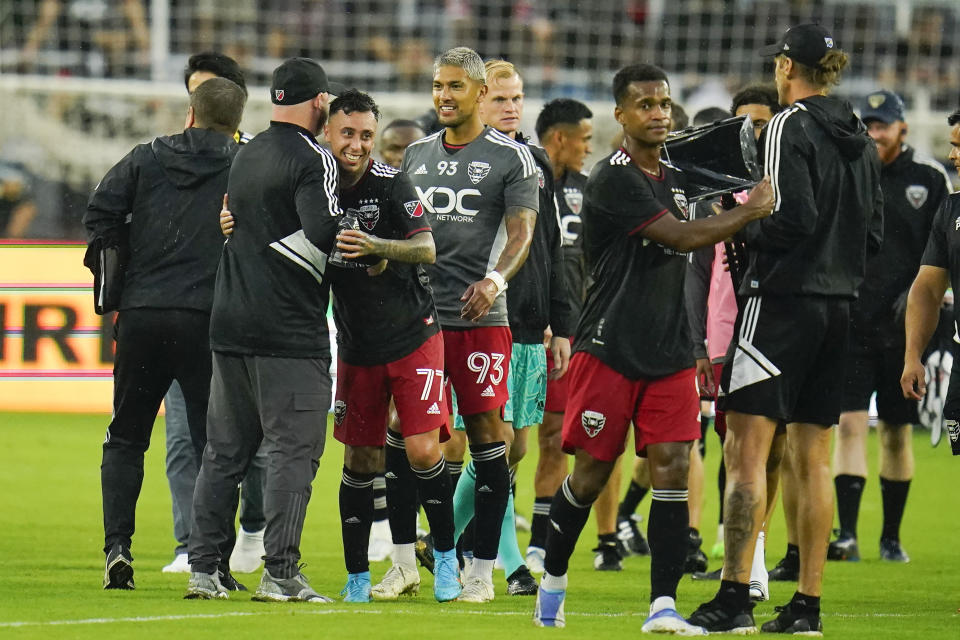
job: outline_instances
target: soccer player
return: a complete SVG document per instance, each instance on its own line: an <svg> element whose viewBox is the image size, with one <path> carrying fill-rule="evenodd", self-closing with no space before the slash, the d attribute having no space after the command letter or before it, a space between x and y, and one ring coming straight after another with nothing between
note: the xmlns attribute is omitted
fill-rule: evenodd
<svg viewBox="0 0 960 640"><path fill-rule="evenodd" d="M189 556L192 571L186 598L223 598L227 595L216 574L221 547L232 524L231 500L224 498L232 494L263 441L267 442L268 464L264 505L266 516L264 572L254 600L332 602L314 591L299 570L300 539L311 487L323 449L331 391L329 341L326 329L328 286L323 276L327 255L320 247L332 247L341 211L337 200L337 166L334 157L314 139L326 119L330 90L336 90L318 63L306 58L290 58L274 70L270 92L273 109L270 127L242 148L231 169L229 201L238 227L224 247L217 276L210 333L214 359L207 428L208 440L195 490Z"/></svg>
<svg viewBox="0 0 960 640"><path fill-rule="evenodd" d="M586 290L586 277L584 260L581 215L586 177L582 172L585 159L590 153L593 132L592 113L586 105L573 99L561 98L546 103L538 116L535 127L539 142L549 157L559 212L564 278L571 307L571 317L576 321L579 317ZM525 563L533 573L542 573L551 500L568 473L567 458L560 446L562 423L568 392L567 375L559 378L548 378L543 420L538 428L539 455L534 481L535 496L530 541L526 551Z"/></svg>
<svg viewBox="0 0 960 640"><path fill-rule="evenodd" d="M193 455L200 456L206 443L206 422L211 368L209 336L210 317L221 238L213 225L237 147L231 137L239 124L246 98L240 87L224 78L205 85L192 94L184 133L157 138L148 144L138 145L105 175L92 196L83 219L90 238L89 256L98 256L101 248L118 247L125 259L123 289L119 304L113 416L104 441L101 470L106 562L104 589L134 589L131 547L137 502L143 479L143 461L160 403L173 380L179 380L184 393ZM216 575L216 562L209 570Z"/></svg>
<svg viewBox="0 0 960 640"><path fill-rule="evenodd" d="M384 163L396 169L401 167L405 150L411 143L425 136L425 132L416 121L410 120L398 119L390 122L383 129L379 146L380 155Z"/></svg>
<svg viewBox="0 0 960 640"><path fill-rule="evenodd" d="M928 242L921 261L921 265L908 294L905 325L906 341L901 387L905 397L915 401L921 400L927 391L924 366L920 359L938 324L941 302L948 286L960 286L960 199L960 193L952 193L946 198L936 215ZM943 410L953 455L960 455L960 376L952 376ZM952 127L950 137L951 150L949 158L960 176L960 107L948 117L948 124ZM953 318L955 329L960 321L960 307L954 305Z"/></svg>
<svg viewBox="0 0 960 640"><path fill-rule="evenodd" d="M593 278L576 332L575 352L571 362L568 403L563 426L563 450L576 455L574 467L551 504L544 573L534 615L536 625L563 626L568 562L594 501L603 489L621 452L632 420L637 453L649 457L653 494L648 531L651 550L651 608L642 630L646 632L703 633L676 613L675 597L686 554L688 521L687 486L689 449L699 435L699 400L696 392L694 362L684 306L683 283L688 251L726 239L748 222L769 214L773 200L768 180L761 182L744 205L704 220L688 221L683 175L660 160L661 149L670 129L670 87L663 69L640 63L620 69L613 80L614 115L623 128L623 146L596 165L586 185L583 219L585 257Z"/></svg>
<svg viewBox="0 0 960 640"><path fill-rule="evenodd" d="M917 403L904 398L899 384L904 349L903 314L909 288L921 261L935 214L952 188L943 166L915 152L905 141L908 129L902 100L893 92L882 90L868 94L861 108L861 117L877 147L883 167L880 181L884 196L884 241L879 253L870 259L858 299L851 307L849 350L844 372L844 394L833 460L834 479L840 524L839 537L830 543L827 558L833 560L859 560L857 525L860 502L868 470L866 445L869 398L876 392L880 446L879 480L883 507L883 523L879 546L881 559L896 562L910 561L900 542L899 531L914 467L912 447L912 424L919 420Z"/></svg>
<svg viewBox="0 0 960 640"><path fill-rule="evenodd" d="M849 60L821 25L805 24L790 28L779 42L764 48L760 54L776 56L775 76L780 104L791 105L772 119L760 139L766 172L771 176L776 196L775 214L746 228L742 235L750 257L738 293L741 299L734 336L722 374L720 408L726 411L727 435L723 451L728 475L724 509L725 551L722 581L716 597L696 610L689 621L712 631L754 632L755 628L749 596L749 581L756 540L766 512L766 464L778 423L787 423L787 455L803 487L798 494L799 589L775 619L764 624L762 631L789 633L820 633L820 591L832 510L829 465L830 429L840 415L841 387L850 303L862 281L867 253L878 249L882 227L882 197L879 183L880 165L875 146L848 104L827 95Z"/></svg>
<svg viewBox="0 0 960 640"><path fill-rule="evenodd" d="M443 334L446 373L457 396L459 411L464 420L476 473L476 541L473 566L459 600L485 603L493 599L492 572L510 487L505 441L511 436L501 414L507 399L507 377L512 348L504 293L510 280L526 259L533 236L539 202L536 164L527 147L482 123L478 107L487 90L484 65L478 54L464 46L441 53L434 64L433 97L437 115L444 129L410 145L404 155L403 169L411 178L433 228L437 252L437 263L427 267Z"/></svg>

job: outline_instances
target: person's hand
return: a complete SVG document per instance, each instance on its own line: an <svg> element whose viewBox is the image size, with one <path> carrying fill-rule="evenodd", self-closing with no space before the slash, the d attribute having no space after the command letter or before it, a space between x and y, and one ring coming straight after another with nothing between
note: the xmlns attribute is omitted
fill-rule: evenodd
<svg viewBox="0 0 960 640"><path fill-rule="evenodd" d="M774 193L769 175L764 177L750 192L745 203L742 206L750 210L752 219L758 219L766 217L772 213L775 202Z"/></svg>
<svg viewBox="0 0 960 640"><path fill-rule="evenodd" d="M919 401L923 398L926 392L926 374L924 366L919 359L909 362L905 362L900 381L902 391L905 398Z"/></svg>
<svg viewBox="0 0 960 640"><path fill-rule="evenodd" d="M359 230L351 229L346 229L338 232L336 245L346 259L354 259L369 255L373 255L378 253L380 249L379 238L368 234Z"/></svg>
<svg viewBox="0 0 960 640"><path fill-rule="evenodd" d="M553 359L552 367L548 375L550 380L557 380L563 377L569 368L569 363L571 355L571 348L569 338L558 336L553 336L550 341L550 349Z"/></svg>
<svg viewBox="0 0 960 640"><path fill-rule="evenodd" d="M475 322L487 315L497 295L497 286L492 280L485 278L482 280L474 283L469 286L459 300L465 303L461 310L461 318Z"/></svg>
<svg viewBox="0 0 960 640"><path fill-rule="evenodd" d="M550 348L551 340L553 336L552 328L548 325L544 330L543 343L545 347Z"/></svg>
<svg viewBox="0 0 960 640"><path fill-rule="evenodd" d="M222 208L220 212L219 219L221 231L223 235L229 237L233 232L235 221L231 213L228 208L228 195L224 193Z"/></svg>
<svg viewBox="0 0 960 640"><path fill-rule="evenodd" d="M716 396L716 382L714 376L713 368L708 358L698 358L696 361L696 367L697 383L701 396L707 395L712 396Z"/></svg>
<svg viewBox="0 0 960 640"><path fill-rule="evenodd" d="M372 277L378 276L386 270L388 263L388 259L382 259L376 264L371 266L366 269L368 275Z"/></svg>

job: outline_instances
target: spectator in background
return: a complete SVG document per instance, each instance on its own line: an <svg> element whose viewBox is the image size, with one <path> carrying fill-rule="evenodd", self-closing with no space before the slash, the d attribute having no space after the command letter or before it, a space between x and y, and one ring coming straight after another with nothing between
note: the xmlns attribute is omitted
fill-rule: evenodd
<svg viewBox="0 0 960 640"><path fill-rule="evenodd" d="M37 211L30 177L24 168L17 164L4 161L0 161L0 237L7 238L25 238Z"/></svg>
<svg viewBox="0 0 960 640"><path fill-rule="evenodd" d="M387 124L382 133L379 147L381 156L384 162L394 168L399 169L402 163L404 151L409 144L425 136L425 132L419 123L413 120L397 119Z"/></svg>

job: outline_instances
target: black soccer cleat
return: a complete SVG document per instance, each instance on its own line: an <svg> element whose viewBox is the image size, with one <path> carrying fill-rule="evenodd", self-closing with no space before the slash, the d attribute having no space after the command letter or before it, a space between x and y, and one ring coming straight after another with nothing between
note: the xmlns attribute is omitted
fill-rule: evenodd
<svg viewBox="0 0 960 640"><path fill-rule="evenodd" d="M753 602L742 609L728 608L716 598L710 601L701 605L686 619L690 624L701 627L712 633L716 632L743 635L755 634L757 631L753 615Z"/></svg>
<svg viewBox="0 0 960 640"><path fill-rule="evenodd" d="M908 555L902 547L899 540L888 538L881 538L880 543L880 559L891 562L909 563L910 559Z"/></svg>
<svg viewBox="0 0 960 640"><path fill-rule="evenodd" d="M768 633L798 634L817 637L822 636L823 629L819 611L808 611L802 612L791 602L784 606L775 606L775 611L779 614L776 618L765 623L761 627L761 632Z"/></svg>
<svg viewBox="0 0 960 640"><path fill-rule="evenodd" d="M645 556L650 554L650 548L645 538L637 525L643 517L632 513L630 516L618 516L617 527L617 536L629 553L635 555Z"/></svg>
<svg viewBox="0 0 960 640"><path fill-rule="evenodd" d="M799 556L788 554L778 562L776 566L769 571L769 580L774 581L781 581L794 582L798 581L799 575Z"/></svg>
<svg viewBox="0 0 960 640"><path fill-rule="evenodd" d="M236 579L229 570L225 570L221 568L218 571L218 575L221 585L228 591L248 591L247 587L238 581Z"/></svg>
<svg viewBox="0 0 960 640"><path fill-rule="evenodd" d="M106 558L103 585L103 589L112 589L131 590L135 589L133 576L132 557L128 548L116 542L107 554Z"/></svg>
<svg viewBox="0 0 960 640"><path fill-rule="evenodd" d="M432 574L434 571L435 562L434 557L434 549L432 537L429 533L419 537L415 543L415 554L417 559L421 565Z"/></svg>
<svg viewBox="0 0 960 640"><path fill-rule="evenodd" d="M690 527L688 531L688 549L684 564L684 573L699 573L706 572L707 568L707 558L705 554L701 549L702 539L696 528Z"/></svg>
<svg viewBox="0 0 960 640"><path fill-rule="evenodd" d="M838 537L829 543L827 555L827 560L846 561L859 561L860 557L857 540L854 536L851 536L839 530L834 530Z"/></svg>
<svg viewBox="0 0 960 640"><path fill-rule="evenodd" d="M511 574L507 579L507 591L508 595L517 596L533 596L537 595L538 589L537 583L526 565L521 565L518 569Z"/></svg>
<svg viewBox="0 0 960 640"><path fill-rule="evenodd" d="M594 568L598 571L621 571L623 567L622 562L622 557L617 543L602 543L592 550L596 553L594 560Z"/></svg>
<svg viewBox="0 0 960 640"><path fill-rule="evenodd" d="M697 581L717 581L721 580L722 572L722 567L710 572L696 572L692 573L691 578Z"/></svg>

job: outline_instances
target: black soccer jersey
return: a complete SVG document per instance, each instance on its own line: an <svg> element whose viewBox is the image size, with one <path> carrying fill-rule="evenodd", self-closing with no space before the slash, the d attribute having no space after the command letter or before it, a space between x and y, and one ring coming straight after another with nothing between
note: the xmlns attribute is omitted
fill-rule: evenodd
<svg viewBox="0 0 960 640"><path fill-rule="evenodd" d="M390 261L386 270L378 276L368 276L364 263L343 267L327 264L327 275L332 285L334 316L338 331L338 356L350 365L368 366L395 361L413 352L427 339L439 331L432 296L421 278L423 271L419 265ZM408 176L387 165L372 160L360 181L350 188L340 190L340 203L346 215L357 216L361 231L379 237L393 239L407 239L421 232L432 231Z"/></svg>
<svg viewBox="0 0 960 640"><path fill-rule="evenodd" d="M574 327L580 315L587 287L583 249L582 220L581 220L587 176L578 172L566 171L556 182L556 194L559 211L561 233L564 274L569 296Z"/></svg>
<svg viewBox="0 0 960 640"><path fill-rule="evenodd" d="M686 255L642 237L643 229L665 215L672 215L679 220L687 220L687 204L682 173L661 161L659 177L651 176L635 165L627 151L620 149L596 165L586 185L583 213L584 248L586 260L592 279L576 333L575 350L588 352L627 378L634 379L663 377L694 365L684 304L683 287L686 268Z"/></svg>
<svg viewBox="0 0 960 640"><path fill-rule="evenodd" d="M938 267L948 270L952 287L955 291L960 289L960 192L948 196L936 214L926 248L920 264ZM960 304L954 303L953 308L955 328L960 332Z"/></svg>

